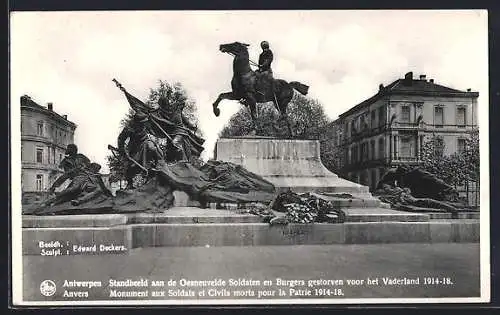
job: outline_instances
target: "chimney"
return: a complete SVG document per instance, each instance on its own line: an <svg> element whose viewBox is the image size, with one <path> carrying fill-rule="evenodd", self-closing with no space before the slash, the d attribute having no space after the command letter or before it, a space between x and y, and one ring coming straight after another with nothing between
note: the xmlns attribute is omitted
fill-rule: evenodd
<svg viewBox="0 0 500 315"><path fill-rule="evenodd" d="M426 75L420 75L419 78L421 80L426 80Z"/></svg>
<svg viewBox="0 0 500 315"><path fill-rule="evenodd" d="M24 95L20 97L20 101L22 106L28 106L29 102L31 99L28 95Z"/></svg>
<svg viewBox="0 0 500 315"><path fill-rule="evenodd" d="M66 119L67 119L67 115L63 115L63 118Z"/></svg>
<svg viewBox="0 0 500 315"><path fill-rule="evenodd" d="M469 88L468 87L467 92L471 92L471 88Z"/></svg>
<svg viewBox="0 0 500 315"><path fill-rule="evenodd" d="M384 89L384 85L382 84L380 84L379 87L379 91L382 91Z"/></svg>
<svg viewBox="0 0 500 315"><path fill-rule="evenodd" d="M430 84L431 83L434 83L434 79L429 79Z"/></svg>
<svg viewBox="0 0 500 315"><path fill-rule="evenodd" d="M47 103L47 107L49 111L52 111L53 109L53 104L54 103L51 102Z"/></svg>
<svg viewBox="0 0 500 315"><path fill-rule="evenodd" d="M406 72L403 82L403 84L407 86L411 86L412 85L413 77L413 72L408 72L407 74Z"/></svg>

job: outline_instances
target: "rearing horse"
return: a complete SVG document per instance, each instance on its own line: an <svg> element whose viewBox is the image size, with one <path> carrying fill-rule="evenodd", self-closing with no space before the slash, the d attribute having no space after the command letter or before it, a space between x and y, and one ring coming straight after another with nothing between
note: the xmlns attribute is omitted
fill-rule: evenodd
<svg viewBox="0 0 500 315"><path fill-rule="evenodd" d="M247 48L248 44L237 42L220 45L220 51L234 55L233 64L233 76L231 82L232 92L221 93L213 104L213 111L216 117L220 115L219 103L223 100L243 100L242 104L249 107L254 131L256 126L256 104L259 103L273 102L280 114L280 118L286 121L290 136L293 136L290 124L287 117L287 107L293 96L294 89L303 95L307 95L309 87L297 81L293 81L289 83L284 80L278 79L273 79L273 90L270 84L264 87L264 91L256 91L257 80L257 76L250 66L249 56Z"/></svg>

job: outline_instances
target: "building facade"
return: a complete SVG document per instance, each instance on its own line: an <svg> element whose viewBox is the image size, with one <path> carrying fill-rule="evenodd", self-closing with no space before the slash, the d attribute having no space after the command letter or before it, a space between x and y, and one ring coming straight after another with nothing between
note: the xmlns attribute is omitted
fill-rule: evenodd
<svg viewBox="0 0 500 315"><path fill-rule="evenodd" d="M53 111L53 104L48 102L47 107L39 105L28 96L25 95L21 97L21 160L22 162L21 183L23 195L27 193L45 192L62 172L58 166L60 162L64 157L67 145L74 142L74 134L76 127L74 123L68 120L66 115L60 115Z"/></svg>
<svg viewBox="0 0 500 315"><path fill-rule="evenodd" d="M332 127L338 147L337 163L340 175L350 180L368 186L373 190L386 171L402 164L415 165L420 164L420 154L422 146L429 137L438 136L443 139L445 146L445 155L449 155L464 149L466 137L478 126L477 105L478 92L456 90L435 83L433 79L427 80L425 75L421 75L418 79L413 78L413 73L408 72L403 79L399 79L386 86L380 85L378 93L343 113L333 123Z"/></svg>

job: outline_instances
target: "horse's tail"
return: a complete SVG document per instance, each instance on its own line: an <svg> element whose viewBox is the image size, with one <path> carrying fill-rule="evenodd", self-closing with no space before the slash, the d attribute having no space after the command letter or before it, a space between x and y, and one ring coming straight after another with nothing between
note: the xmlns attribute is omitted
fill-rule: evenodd
<svg viewBox="0 0 500 315"><path fill-rule="evenodd" d="M289 83L292 88L296 90L303 95L307 95L309 88L309 86L301 83L297 81L293 81Z"/></svg>

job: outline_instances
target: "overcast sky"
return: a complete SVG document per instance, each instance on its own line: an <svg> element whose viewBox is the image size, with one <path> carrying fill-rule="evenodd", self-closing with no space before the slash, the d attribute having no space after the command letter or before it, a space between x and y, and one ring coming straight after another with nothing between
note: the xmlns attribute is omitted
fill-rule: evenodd
<svg viewBox="0 0 500 315"><path fill-rule="evenodd" d="M150 87L154 87L158 79L181 82L199 108L200 127L206 136L205 158L210 157L219 131L241 105L233 101L220 102L221 116L217 118L213 115L211 105L219 93L230 90L230 82L232 74L231 57L218 51L219 44L237 41L249 43L251 59L258 60L260 40L268 40L275 56L273 67L275 76L290 81L295 80L310 85L310 97L317 99L323 104L329 117L335 119L338 115L377 92L379 83L386 85L412 71L415 76L425 74L439 84L462 90L469 88L480 92L479 106L486 110L488 105L487 11L204 11L179 11L173 12L145 11L141 12L27 12L11 14L11 96L13 117L19 114L19 96L27 94L40 104L53 103L55 110L77 124L75 140L81 152L103 165L103 172L107 172L105 157L108 153L107 144L116 144L120 121L129 107L124 95L111 81L115 77L135 96L146 99Z"/></svg>

